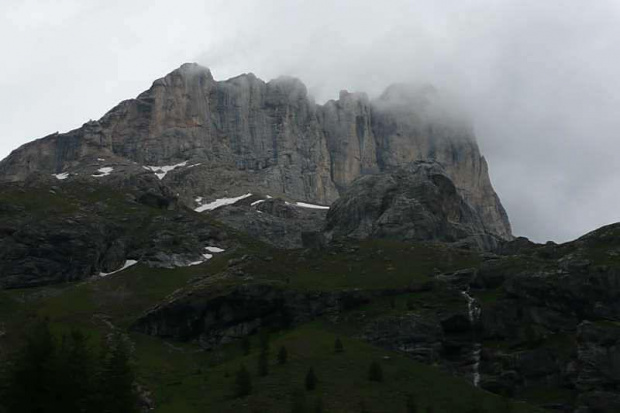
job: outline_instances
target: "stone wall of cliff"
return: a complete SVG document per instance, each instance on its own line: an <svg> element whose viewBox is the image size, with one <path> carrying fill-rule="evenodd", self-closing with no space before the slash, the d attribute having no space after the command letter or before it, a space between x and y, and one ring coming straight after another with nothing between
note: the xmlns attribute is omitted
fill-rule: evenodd
<svg viewBox="0 0 620 413"><path fill-rule="evenodd" d="M396 168L418 160L434 160L441 163L461 194L482 217L487 230L504 238L511 238L510 225L506 214L490 183L486 161L481 155L470 127L447 112L443 112L435 91L429 88L416 89L403 85L391 86L379 99L371 100L364 94L342 92L338 100L317 106L309 97L306 88L299 80L285 77L265 82L248 73L225 81L215 81L209 70L194 64L186 64L163 78L155 81L150 89L133 99L122 102L100 119L68 133L52 135L22 146L0 163L0 181L20 181L35 172L50 174L77 170L88 160L103 158L127 165L172 165L186 161L199 166L183 173L166 177L167 183L188 200L197 195L221 195L243 190L251 190L313 202L329 204L338 198L340 192L359 176Z"/></svg>

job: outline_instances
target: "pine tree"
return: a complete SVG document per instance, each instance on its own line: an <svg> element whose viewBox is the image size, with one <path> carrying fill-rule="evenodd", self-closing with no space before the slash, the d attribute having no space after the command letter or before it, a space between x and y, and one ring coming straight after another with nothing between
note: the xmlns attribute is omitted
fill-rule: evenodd
<svg viewBox="0 0 620 413"><path fill-rule="evenodd" d="M58 344L50 330L47 320L37 321L27 335L19 355L7 375L6 393L1 396L6 408L6 413L36 413L46 412L73 413L131 413L137 411L138 397L134 390L134 378L129 361L129 353L125 343L117 335L109 347L106 341L101 357L97 357L94 350L89 346L87 337L78 329L64 335Z"/></svg>
<svg viewBox="0 0 620 413"><path fill-rule="evenodd" d="M418 411L417 405L414 396L410 394L410 395L407 396L406 403L406 412L409 413L417 413Z"/></svg>
<svg viewBox="0 0 620 413"><path fill-rule="evenodd" d="M318 380L314 372L313 368L310 368L307 373L305 379L305 385L306 389L310 391L315 389L317 384Z"/></svg>
<svg viewBox="0 0 620 413"><path fill-rule="evenodd" d="M341 353L344 351L344 347L342 341L341 342L340 338L337 338L335 342L334 347L336 353Z"/></svg>
<svg viewBox="0 0 620 413"><path fill-rule="evenodd" d="M288 353L285 347L283 345L279 350L277 358L278 359L278 363L282 365L286 364L288 359Z"/></svg>
<svg viewBox="0 0 620 413"><path fill-rule="evenodd" d="M249 337L248 338L247 336L243 338L241 344L242 350L244 355L249 355L251 351L251 343Z"/></svg>
<svg viewBox="0 0 620 413"><path fill-rule="evenodd" d="M251 394L252 390L252 386L250 373L243 364L236 374L234 392L236 397L240 398Z"/></svg>
<svg viewBox="0 0 620 413"><path fill-rule="evenodd" d="M262 330L259 335L261 350L265 351L269 351L270 347L270 339L269 334L266 330Z"/></svg>
<svg viewBox="0 0 620 413"><path fill-rule="evenodd" d="M138 396L134 387L134 375L130 363L129 350L121 335L115 334L112 338L107 352L107 356L103 361L100 375L102 394L102 410L107 413L126 412L134 412L138 411Z"/></svg>
<svg viewBox="0 0 620 413"><path fill-rule="evenodd" d="M9 374L9 382L6 389L5 404L8 412L32 412L57 411L58 402L56 395L58 387L56 368L56 350L57 344L50 331L48 320L37 320L28 332L23 346Z"/></svg>
<svg viewBox="0 0 620 413"><path fill-rule="evenodd" d="M369 374L368 376L370 381L382 382L383 380L383 373L381 365L378 362L374 361L370 364L369 370Z"/></svg>
<svg viewBox="0 0 620 413"><path fill-rule="evenodd" d="M260 377L264 377L268 375L269 371L269 355L267 350L266 349L262 349L258 359L258 374Z"/></svg>
<svg viewBox="0 0 620 413"><path fill-rule="evenodd" d="M63 396L59 398L61 402L61 411L74 412L91 412L90 407L95 401L96 386L94 381L96 376L96 362L92 348L88 344L88 340L86 335L82 331L75 329L68 335L63 335L62 343L57 355L58 392Z"/></svg>

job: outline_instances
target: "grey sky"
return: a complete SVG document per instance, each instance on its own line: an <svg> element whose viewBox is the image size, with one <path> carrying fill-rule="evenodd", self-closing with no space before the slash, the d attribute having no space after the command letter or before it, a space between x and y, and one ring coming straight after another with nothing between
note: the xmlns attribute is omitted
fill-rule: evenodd
<svg viewBox="0 0 620 413"><path fill-rule="evenodd" d="M0 4L0 159L21 144L53 132L70 130L90 119L97 119L121 100L132 97L149 87L152 81L190 60L211 68L216 78L223 79L248 71L266 80L284 74L301 78L318 101L337 97L339 89L367 91L372 97L394 82L430 83L454 95L472 116L482 150L489 162L492 180L510 216L515 233L535 239L565 241L604 224L620 220L620 115L620 53L620 2L612 0L581 1L563 0L474 0L383 1L339 0L173 1L3 0Z"/></svg>

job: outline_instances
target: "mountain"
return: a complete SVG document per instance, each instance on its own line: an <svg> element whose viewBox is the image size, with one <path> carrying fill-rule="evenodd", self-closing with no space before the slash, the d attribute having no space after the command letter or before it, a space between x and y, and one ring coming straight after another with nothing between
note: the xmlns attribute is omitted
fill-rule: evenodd
<svg viewBox="0 0 620 413"><path fill-rule="evenodd" d="M24 145L0 162L0 182L22 181L36 173L70 180L78 176L107 180L113 175L157 174L186 206L197 207L197 199L204 201L256 192L301 201L330 205L360 176L390 171L420 160L436 161L441 164L463 198L479 216L485 231L504 239L512 239L508 218L490 182L486 161L481 155L471 128L455 111L451 111L434 89L397 85L390 86L381 96L371 102L365 94L341 92L339 99L319 106L311 100L304 85L297 79L283 77L266 83L249 73L224 81L215 81L209 70L196 64L185 64L155 83L136 98L122 102L97 121L90 121L78 129L65 133L57 133Z"/></svg>
<svg viewBox="0 0 620 413"><path fill-rule="evenodd" d="M620 405L620 224L608 225L567 244L536 244L524 238L512 238L508 219L490 183L486 166L467 122L433 88L393 85L375 100L342 91L339 100L316 105L301 82L287 77L266 83L249 74L217 83L206 68L184 64L135 99L123 102L98 121L24 145L0 163L0 412L15 411L6 396L39 397L22 389L38 371L57 373L36 376L41 389L58 389L64 395L48 394L50 401L82 393L64 384L76 364L67 351L77 336L92 355L121 341L132 355L124 381L128 392L138 393L142 412L288 412L292 411L381 412L415 411L539 413L543 412L616 413ZM49 325L40 349L26 332L42 318ZM315 378L313 389L304 385L311 369ZM95 368L91 385L101 392ZM238 391L240 376L246 381L244 394Z"/></svg>

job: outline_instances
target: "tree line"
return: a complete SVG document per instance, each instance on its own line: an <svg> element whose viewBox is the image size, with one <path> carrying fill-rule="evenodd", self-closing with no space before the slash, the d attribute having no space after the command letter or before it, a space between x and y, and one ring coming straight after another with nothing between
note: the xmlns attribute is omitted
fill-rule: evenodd
<svg viewBox="0 0 620 413"><path fill-rule="evenodd" d="M133 413L139 411L138 396L135 388L134 375L130 361L130 352L126 342L120 334L114 334L104 340L101 345L95 346L81 330L76 329L59 337L52 334L48 320L37 320L27 333L22 347L11 359L5 371L0 390L0 413Z"/></svg>

